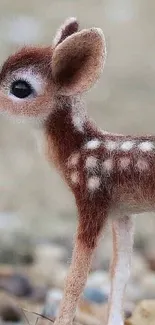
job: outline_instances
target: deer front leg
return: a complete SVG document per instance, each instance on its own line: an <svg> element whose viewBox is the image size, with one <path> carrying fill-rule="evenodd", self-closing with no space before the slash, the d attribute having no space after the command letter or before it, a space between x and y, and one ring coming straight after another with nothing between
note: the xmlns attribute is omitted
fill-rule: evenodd
<svg viewBox="0 0 155 325"><path fill-rule="evenodd" d="M125 290L130 274L131 261L133 244L133 234L134 232L133 219L129 217L123 217L113 222L112 226L113 234L113 255L112 270L111 293L109 304L108 325L124 325L123 316L123 301Z"/></svg>
<svg viewBox="0 0 155 325"><path fill-rule="evenodd" d="M71 265L70 266L68 275L65 283L64 294L61 304L59 313L54 324L59 325L71 325L73 321L75 314L78 301L83 290L86 282L91 263L94 251L102 228L101 223L103 226L102 215L101 213L100 220L93 220L93 216L96 219L94 214L90 215L91 214L85 214L85 216L80 217L79 225L77 231Z"/></svg>

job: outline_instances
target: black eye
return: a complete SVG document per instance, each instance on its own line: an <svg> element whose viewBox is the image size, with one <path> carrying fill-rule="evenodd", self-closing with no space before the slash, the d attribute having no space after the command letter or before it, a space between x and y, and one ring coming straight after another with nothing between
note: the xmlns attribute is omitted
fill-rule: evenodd
<svg viewBox="0 0 155 325"><path fill-rule="evenodd" d="M14 81L11 86L11 94L12 94L17 97L23 99L21 98L25 98L29 96L33 93L33 90L29 84L29 83L23 80L16 80L18 81Z"/></svg>

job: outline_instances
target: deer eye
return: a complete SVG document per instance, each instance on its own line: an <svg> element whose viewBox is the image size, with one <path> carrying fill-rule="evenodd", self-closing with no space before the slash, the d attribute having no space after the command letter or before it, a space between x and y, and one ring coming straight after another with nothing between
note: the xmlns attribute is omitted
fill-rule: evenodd
<svg viewBox="0 0 155 325"><path fill-rule="evenodd" d="M11 86L11 91L10 89L11 95L12 93L15 97L23 99L24 98L26 98L33 94L33 92L34 92L32 87L31 86L27 81L23 80L17 80L13 82Z"/></svg>

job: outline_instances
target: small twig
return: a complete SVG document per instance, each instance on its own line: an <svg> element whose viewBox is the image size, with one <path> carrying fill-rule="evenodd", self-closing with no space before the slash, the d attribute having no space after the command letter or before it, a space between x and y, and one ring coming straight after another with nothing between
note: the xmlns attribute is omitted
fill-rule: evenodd
<svg viewBox="0 0 155 325"><path fill-rule="evenodd" d="M35 323L35 325L37 325L39 318L38 316Z"/></svg>
<svg viewBox="0 0 155 325"><path fill-rule="evenodd" d="M55 320L47 317L48 317L33 311L26 310L25 308L22 308L23 312L25 311L25 312L31 313L38 316L41 317L52 322L53 324ZM24 314L25 314L25 313ZM29 323L29 322L28 322ZM30 325L30 324L29 325Z"/></svg>
<svg viewBox="0 0 155 325"><path fill-rule="evenodd" d="M21 308L21 310L28 324L29 325L30 325L29 319L27 317L25 313L23 308Z"/></svg>

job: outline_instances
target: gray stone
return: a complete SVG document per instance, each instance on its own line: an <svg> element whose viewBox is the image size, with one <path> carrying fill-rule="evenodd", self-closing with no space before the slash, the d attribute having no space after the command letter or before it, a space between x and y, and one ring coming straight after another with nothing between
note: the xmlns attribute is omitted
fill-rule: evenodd
<svg viewBox="0 0 155 325"><path fill-rule="evenodd" d="M45 304L42 311L42 315L51 318L55 318L57 314L57 313L63 293L61 290L57 289L52 289L48 291L46 297Z"/></svg>
<svg viewBox="0 0 155 325"><path fill-rule="evenodd" d="M86 287L84 290L83 295L84 299L85 299L93 303L95 303L102 304L107 302L108 298L108 297L104 292L104 291L98 288L90 287Z"/></svg>

